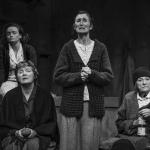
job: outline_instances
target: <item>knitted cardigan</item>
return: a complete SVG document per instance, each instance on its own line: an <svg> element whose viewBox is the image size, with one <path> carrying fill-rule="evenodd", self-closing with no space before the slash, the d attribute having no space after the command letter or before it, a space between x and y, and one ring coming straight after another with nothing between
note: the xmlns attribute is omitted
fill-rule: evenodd
<svg viewBox="0 0 150 150"><path fill-rule="evenodd" d="M83 94L85 83L85 82L82 81L80 73L83 66L84 67L85 66L78 53L74 44L74 40L70 40L69 42L64 45L60 53L54 72L54 79L56 83L61 85L63 88L63 93L61 105L60 110L63 115L70 117L81 117L83 110ZM92 117L102 118L104 114L104 102L103 98L104 90L104 86L108 84L112 79L113 75L109 59L108 53L106 48L105 45L97 40L95 40L95 44L89 61L87 65L91 68L92 72L88 79L88 81L86 82L88 88L90 101L89 99L89 116Z"/></svg>

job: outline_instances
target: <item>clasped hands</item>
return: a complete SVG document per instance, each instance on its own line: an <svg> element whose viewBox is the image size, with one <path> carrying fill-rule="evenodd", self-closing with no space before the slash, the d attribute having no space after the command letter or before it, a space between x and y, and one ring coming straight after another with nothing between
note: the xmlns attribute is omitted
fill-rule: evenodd
<svg viewBox="0 0 150 150"><path fill-rule="evenodd" d="M83 67L82 66L81 73L81 77L82 81L87 81L89 76L91 73L91 69L87 66Z"/></svg>
<svg viewBox="0 0 150 150"><path fill-rule="evenodd" d="M32 138L36 136L37 135L36 131L30 128L23 128L21 129L16 131L15 134L18 138L23 138L21 139L26 138Z"/></svg>
<svg viewBox="0 0 150 150"><path fill-rule="evenodd" d="M150 115L150 109L146 108L145 108L141 110L140 109L139 113L142 117L143 118L149 117ZM138 119L140 118L137 119L133 121L133 125L145 124L145 120L144 119L140 120ZM143 120L143 121L142 122L142 120Z"/></svg>

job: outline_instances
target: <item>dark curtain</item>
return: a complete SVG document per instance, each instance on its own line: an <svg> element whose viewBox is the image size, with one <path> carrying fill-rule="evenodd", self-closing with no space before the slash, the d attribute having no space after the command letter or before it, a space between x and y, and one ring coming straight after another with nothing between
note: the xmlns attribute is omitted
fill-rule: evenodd
<svg viewBox="0 0 150 150"><path fill-rule="evenodd" d="M61 87L59 87L52 82L52 76L55 64L60 51L64 43L75 36L72 33L72 26L75 15L78 10L86 10L90 12L94 19L94 29L92 34L92 38L96 38L101 41L105 43L108 49L109 54L111 63L115 78L110 85L105 88L105 96L119 96L121 100L119 101L121 102L124 95L129 91L133 89L132 74L135 69L140 66L145 66L150 67L150 18L150 0L81 0L21 0L2 0L0 3L0 30L4 24L8 22L13 21L20 23L31 36L31 42L36 48L39 55L39 61L40 83L42 87L49 91L51 90L58 95L61 95Z"/></svg>

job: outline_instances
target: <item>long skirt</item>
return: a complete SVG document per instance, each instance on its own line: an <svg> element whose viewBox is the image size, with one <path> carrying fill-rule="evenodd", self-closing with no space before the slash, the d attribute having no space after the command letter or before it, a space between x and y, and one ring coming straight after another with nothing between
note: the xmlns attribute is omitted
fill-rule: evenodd
<svg viewBox="0 0 150 150"><path fill-rule="evenodd" d="M83 110L83 114L81 118L79 119L78 119L75 117L67 117L61 114L60 131L60 150L98 150L99 144L100 144L101 128L101 119L93 118L89 117L88 114L88 108L89 104L88 102L84 102Z"/></svg>
<svg viewBox="0 0 150 150"><path fill-rule="evenodd" d="M32 138L34 139L30 139L25 142L23 146L19 146L21 145L14 142L12 142L8 144L3 145L3 142L5 141L2 141L2 146L3 150L39 150L39 139L37 138ZM7 139L6 139L5 140L9 140Z"/></svg>

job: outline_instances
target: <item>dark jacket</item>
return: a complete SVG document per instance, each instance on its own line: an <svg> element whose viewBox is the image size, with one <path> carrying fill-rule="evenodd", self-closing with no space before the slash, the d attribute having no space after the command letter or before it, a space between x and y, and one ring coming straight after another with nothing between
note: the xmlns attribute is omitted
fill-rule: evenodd
<svg viewBox="0 0 150 150"><path fill-rule="evenodd" d="M74 40L72 40L67 43L64 46L61 51L55 68L54 75L54 79L56 83L60 84L63 88L63 93L61 106L60 110L64 115L69 116L81 117L83 109L83 94L85 83L85 82L82 81L80 73L83 66L84 68L84 64L79 55L74 44ZM95 43L94 48L92 54L88 63L88 65L92 70L92 72L88 79L88 81L86 82L89 92L89 99L90 97L89 106L89 116L94 117L102 118L104 114L104 102L103 98L104 90L104 86L106 85L112 80L113 76L108 54L105 45L100 42L96 40L95 39Z"/></svg>
<svg viewBox="0 0 150 150"><path fill-rule="evenodd" d="M121 106L120 107L118 111L118 117L116 121L116 126L117 124L118 131L120 134L131 135L136 135L137 133L137 127L135 126L133 126L133 121L138 119L138 115L139 107L137 97L137 93L136 91L132 91L128 93L125 96ZM148 117L146 118L145 119L148 124L150 124L150 117ZM146 108L150 108L150 104L148 104L147 106L146 104ZM145 108L145 106L143 107L139 109L141 109Z"/></svg>
<svg viewBox="0 0 150 150"><path fill-rule="evenodd" d="M58 142L59 138L59 134L57 124L57 120L54 102L52 97L46 92L39 87L37 87L33 106L33 110L30 116L31 121L30 128L34 129L37 133L40 140L40 145L41 149L45 150L48 145L49 145L51 140ZM16 130L18 130L26 126L25 111L23 101L23 97L22 92L20 86L8 92L4 98L2 104L2 108L0 126L0 136L1 140L6 137L10 134L14 134Z"/></svg>
<svg viewBox="0 0 150 150"><path fill-rule="evenodd" d="M10 64L9 61L10 60L9 55L9 50L8 46L1 46L0 49L0 84L8 79L9 71ZM31 60L36 66L37 64L37 55L35 50L33 46L26 44L22 44L23 50L23 52L25 60Z"/></svg>

